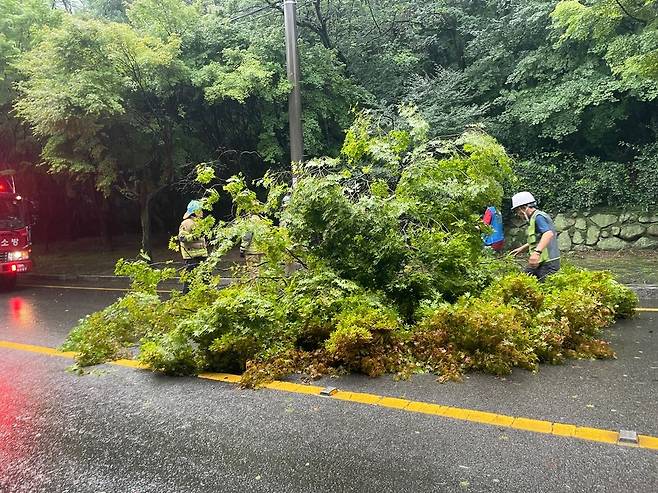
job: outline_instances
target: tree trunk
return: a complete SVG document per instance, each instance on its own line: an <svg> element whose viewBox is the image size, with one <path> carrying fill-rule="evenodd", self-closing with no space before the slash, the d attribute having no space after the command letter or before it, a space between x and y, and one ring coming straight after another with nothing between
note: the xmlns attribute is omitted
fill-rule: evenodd
<svg viewBox="0 0 658 493"><path fill-rule="evenodd" d="M78 227L79 219L78 221L80 206L80 201L75 189L70 181L66 181L65 184L65 198L64 196L66 219L66 233L67 231L66 239L69 241L73 241L77 240L79 236Z"/></svg>
<svg viewBox="0 0 658 493"><path fill-rule="evenodd" d="M109 222L109 198L100 192L96 192L96 208L98 221L99 233L104 250L109 251L113 251L113 244L111 230Z"/></svg>
<svg viewBox="0 0 658 493"><path fill-rule="evenodd" d="M153 260L152 254L151 233L151 223L150 212L151 202L153 195L142 185L140 192L139 200L140 210L140 221L142 233L141 249L148 255L149 259Z"/></svg>

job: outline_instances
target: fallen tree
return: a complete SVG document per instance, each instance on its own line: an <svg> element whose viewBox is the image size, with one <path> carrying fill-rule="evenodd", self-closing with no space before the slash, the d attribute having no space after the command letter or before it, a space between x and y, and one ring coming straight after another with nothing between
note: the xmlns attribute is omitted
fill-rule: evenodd
<svg viewBox="0 0 658 493"><path fill-rule="evenodd" d="M404 376L422 372L436 372L440 380L457 379L469 369L504 375L516 367L536 371L540 362L556 364L567 358L609 358L615 355L600 333L617 318L633 316L637 297L605 272L583 271L567 266L543 284L520 272L515 262L494 257L482 249L483 226L478 217L488 204L501 205L504 184L514 180L505 151L495 140L476 128L452 140L427 141L425 123L405 109L402 121L382 129L373 118L363 114L349 131L340 158L311 161L299 170L294 189L268 175L261 183L269 192L264 202L237 176L223 186L235 204L235 220L225 223L207 219L203 227L214 249L209 259L190 275L191 289L185 296L175 290L164 302L155 293L158 284L176 273L171 269L153 270L142 262L118 264L117 272L133 276L132 291L112 305L86 318L74 328L63 347L78 353L78 364L84 366L119 357L138 344L139 360L155 371L180 375L209 371L243 372L243 385L250 386L298 372L313 376L341 372L359 372L374 376L392 372ZM257 267L236 266L232 285L219 290L220 277L213 274L219 261L248 232L253 234L253 245L260 254ZM220 193L210 187L204 205L210 209ZM213 179L212 170L200 168L200 181L209 185Z"/></svg>

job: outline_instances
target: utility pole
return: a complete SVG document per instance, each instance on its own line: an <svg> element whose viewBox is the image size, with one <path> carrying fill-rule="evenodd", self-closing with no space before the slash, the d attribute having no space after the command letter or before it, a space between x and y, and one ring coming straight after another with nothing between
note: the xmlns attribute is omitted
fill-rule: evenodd
<svg viewBox="0 0 658 493"><path fill-rule="evenodd" d="M301 105L301 94L299 70L299 61L297 43L296 0L283 0L286 49L287 77L292 86L292 90L289 96L289 123L292 176L293 186L295 185L296 179L295 169L303 160L302 108Z"/></svg>

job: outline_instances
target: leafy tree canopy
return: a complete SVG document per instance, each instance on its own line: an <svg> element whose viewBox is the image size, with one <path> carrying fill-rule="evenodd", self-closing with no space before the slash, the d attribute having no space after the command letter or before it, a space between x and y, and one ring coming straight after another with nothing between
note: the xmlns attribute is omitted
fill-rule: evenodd
<svg viewBox="0 0 658 493"><path fill-rule="evenodd" d="M19 85L21 97L15 102L16 111L45 142L42 155L53 173L67 173L73 177L93 176L98 188L108 193L114 189L139 202L142 213L143 242L145 249L149 249L150 204L157 193L187 173L187 165L217 158L218 151L229 149L238 154L244 151L260 152L260 173L264 172L262 161L280 162L284 156L285 106L289 88L283 66L282 48L273 50L267 34L262 40L251 40L245 32L235 28L219 13L212 13L179 0L164 2L137 0L127 8L128 23L118 23L69 15L60 25L45 29L38 44L21 58L19 66L25 79ZM340 128L356 91L341 73L341 67L326 50L311 46L305 51L318 69L308 79L305 111L307 139L311 151L320 152L340 136ZM253 176L259 170L248 170Z"/></svg>
<svg viewBox="0 0 658 493"><path fill-rule="evenodd" d="M510 178L509 160L501 146L488 135L473 130L454 140L428 141L426 124L407 108L396 125L383 125L370 115L359 115L338 159L326 158L308 162L293 190L269 176L263 181L270 191L266 202L261 202L240 177L231 178L223 187L233 198L237 216L232 222L206 226L216 250L192 275L191 291L184 296L174 292L164 303L154 294L157 284L173 274L170 269L152 270L142 262L118 264L117 271L134 277L133 291L104 310L84 319L72 332L63 348L80 352L77 361L83 366L119 356L141 337L140 360L155 371L184 375L209 370L246 371L241 380L250 386L300 370L313 375L349 370L375 376L391 371L404 376L420 372L435 372L443 379L458 379L462 372L473 369L504 375L517 366L535 371L540 360L557 364L567 357L611 357L614 353L598 334L616 317L631 315L637 301L633 293L603 273L567 271L554 277L543 286L525 274L503 274L515 270L483 253L478 215L485 205L501 201L502 181ZM219 278L213 275L213 264L247 232L252 233L259 264L235 269L235 283L218 291ZM199 180L209 184L215 174L208 168L200 170ZM211 188L204 206L210 207L217 199L219 192ZM286 190L290 198L283 210L279 205Z"/></svg>

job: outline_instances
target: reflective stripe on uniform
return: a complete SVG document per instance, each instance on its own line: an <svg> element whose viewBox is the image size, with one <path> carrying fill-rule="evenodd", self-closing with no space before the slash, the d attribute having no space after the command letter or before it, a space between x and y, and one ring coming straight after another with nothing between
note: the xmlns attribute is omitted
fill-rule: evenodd
<svg viewBox="0 0 658 493"><path fill-rule="evenodd" d="M179 228L180 249L183 259L188 259L200 257L207 257L208 253L205 238L200 238L196 235L191 234L197 219L191 218L184 219Z"/></svg>
<svg viewBox="0 0 658 493"><path fill-rule="evenodd" d="M554 234L548 246L541 252L539 262L543 263L560 259L560 253L557 244L557 233L550 216L542 211L536 210L531 217L529 223L527 230L529 249L531 255L539 242L538 234L536 230L536 217L541 216L548 222L550 229Z"/></svg>

